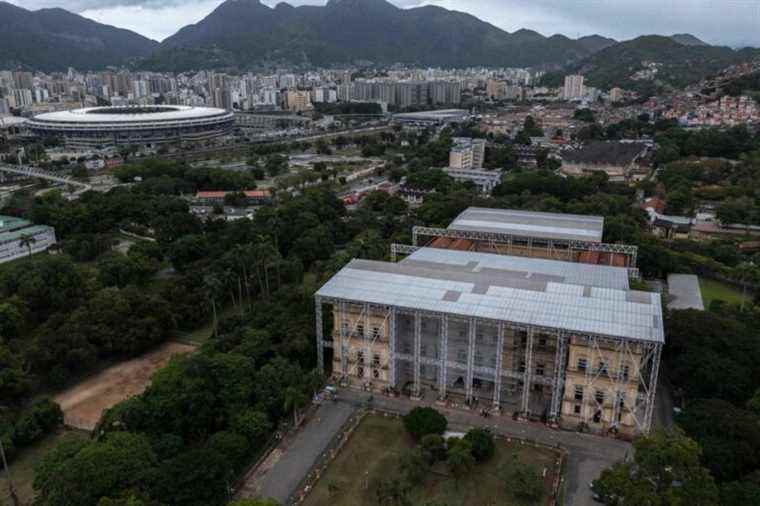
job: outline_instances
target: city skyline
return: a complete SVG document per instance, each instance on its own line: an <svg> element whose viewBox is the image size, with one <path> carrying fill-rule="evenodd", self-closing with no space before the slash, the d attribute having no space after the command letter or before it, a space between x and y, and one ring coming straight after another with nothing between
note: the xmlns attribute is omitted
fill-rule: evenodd
<svg viewBox="0 0 760 506"><path fill-rule="evenodd" d="M670 35L676 33L690 33L711 44L734 46L760 46L760 36L756 31L760 17L760 5L739 0L718 3L710 0L673 0L665 4L653 0L616 2L585 0L562 5L550 0L390 0L403 9L433 4L451 10L466 12L509 32L521 29L530 29L547 36L559 33L572 38L594 34L625 40L648 34ZM99 22L132 30L155 40L162 40L189 24L197 23L221 4L224 0L193 0L186 2L174 0L11 0L10 3L32 10L50 7L61 7ZM289 0L292 5L324 5L326 0ZM262 0L271 7L280 2L272 0Z"/></svg>

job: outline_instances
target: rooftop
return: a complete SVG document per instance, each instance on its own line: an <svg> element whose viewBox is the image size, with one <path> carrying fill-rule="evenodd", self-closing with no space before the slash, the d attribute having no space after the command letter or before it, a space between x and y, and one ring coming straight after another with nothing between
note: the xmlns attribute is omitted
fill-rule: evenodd
<svg viewBox="0 0 760 506"><path fill-rule="evenodd" d="M643 152L647 149L643 143L629 142L605 141L597 141L589 143L580 149L566 151L562 153L563 160L573 163L597 164L620 165L627 165L631 163Z"/></svg>
<svg viewBox="0 0 760 506"><path fill-rule="evenodd" d="M223 109L205 107L177 106L162 106L140 107L134 106L112 107L94 107L45 113L34 117L31 122L76 123L90 124L117 123L153 122L204 119L222 116L234 116Z"/></svg>
<svg viewBox="0 0 760 506"><path fill-rule="evenodd" d="M453 230L498 233L515 236L557 240L575 240L595 242L601 242L603 234L604 217L501 209L493 209L470 207L464 211L449 225L448 229Z"/></svg>
<svg viewBox="0 0 760 506"><path fill-rule="evenodd" d="M627 269L621 268L449 250L421 248L399 264L355 259L334 276L317 292L319 296L351 301L502 321L580 333L653 342L664 342L660 294L629 290Z"/></svg>
<svg viewBox="0 0 760 506"><path fill-rule="evenodd" d="M3 233L22 228L30 226L32 224L27 220L11 216L0 215L0 233Z"/></svg>

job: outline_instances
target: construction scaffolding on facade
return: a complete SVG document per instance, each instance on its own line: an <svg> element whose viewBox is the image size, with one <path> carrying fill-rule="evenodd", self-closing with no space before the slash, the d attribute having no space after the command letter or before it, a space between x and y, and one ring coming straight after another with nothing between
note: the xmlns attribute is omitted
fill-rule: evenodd
<svg viewBox="0 0 760 506"><path fill-rule="evenodd" d="M318 366L331 366L332 375L346 385L380 392L406 394L414 398L430 398L471 407L494 409L527 418L541 419L570 428L581 427L600 432L613 430L629 435L647 433L651 424L663 336L661 306L658 294L629 290L627 268L593 265L463 251L410 247L400 252L409 256L399 263L354 260L320 289L316 295ZM324 308L331 307L331 317L323 321ZM324 349L332 349L330 359L325 363Z"/></svg>

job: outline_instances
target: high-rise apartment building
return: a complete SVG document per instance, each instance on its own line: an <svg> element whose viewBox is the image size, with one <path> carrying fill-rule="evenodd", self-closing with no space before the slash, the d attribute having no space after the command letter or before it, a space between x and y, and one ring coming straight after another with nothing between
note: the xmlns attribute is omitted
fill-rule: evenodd
<svg viewBox="0 0 760 506"><path fill-rule="evenodd" d="M563 93L563 99L570 100L579 99L583 97L585 93L584 84L584 76L580 75L569 75L565 77Z"/></svg>
<svg viewBox="0 0 760 506"><path fill-rule="evenodd" d="M485 155L485 149L486 141L483 139L459 138L453 139L454 144L450 152L449 167L457 169L462 169L466 170L473 169L479 169L483 167Z"/></svg>

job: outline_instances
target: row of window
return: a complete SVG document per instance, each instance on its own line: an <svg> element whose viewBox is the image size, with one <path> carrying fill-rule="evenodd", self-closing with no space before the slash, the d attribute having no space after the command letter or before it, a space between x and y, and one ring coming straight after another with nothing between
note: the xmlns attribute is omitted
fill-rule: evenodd
<svg viewBox="0 0 760 506"><path fill-rule="evenodd" d="M596 369L591 372L595 373L599 373L605 375L609 375L608 366L605 360L600 360ZM588 360L584 357L579 357L577 360L577 369L585 373L588 368ZM623 363L618 374L626 380L629 378L630 367L627 363Z"/></svg>
<svg viewBox="0 0 760 506"><path fill-rule="evenodd" d="M580 385L575 385L574 390L574 400L582 402L584 399L584 386ZM605 399L606 394L604 390L595 389L594 396L594 400L599 404L603 404ZM618 397L621 409L625 404L625 396L622 392L618 392Z"/></svg>

